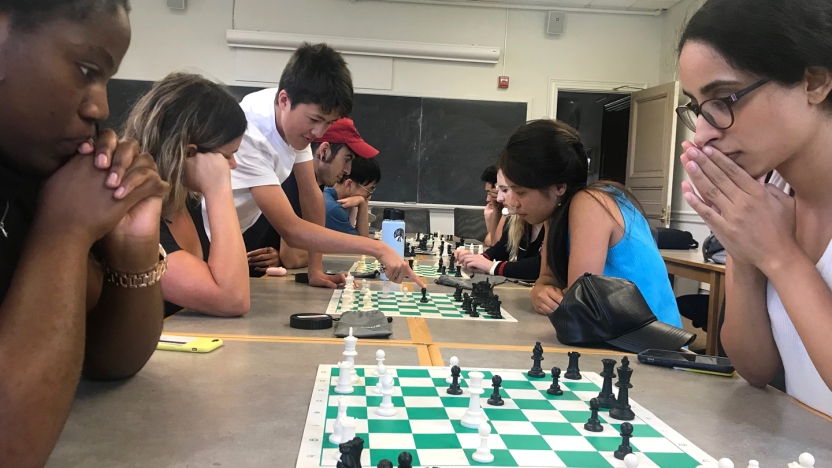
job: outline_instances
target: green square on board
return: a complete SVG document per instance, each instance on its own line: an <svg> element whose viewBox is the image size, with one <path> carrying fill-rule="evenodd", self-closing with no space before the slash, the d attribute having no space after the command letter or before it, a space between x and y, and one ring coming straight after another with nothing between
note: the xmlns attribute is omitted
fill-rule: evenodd
<svg viewBox="0 0 832 468"><path fill-rule="evenodd" d="M430 378L430 372L425 369L397 369L396 373L399 378Z"/></svg>
<svg viewBox="0 0 832 468"><path fill-rule="evenodd" d="M408 397L424 397L437 396L439 395L436 387L409 387L405 386L400 388L403 396Z"/></svg>
<svg viewBox="0 0 832 468"><path fill-rule="evenodd" d="M471 466L489 466L512 467L516 467L520 466L513 458L508 450L499 449L491 450L491 452L494 457L494 462L486 464L477 462L473 460L472 456L476 449L465 449L464 451Z"/></svg>
<svg viewBox="0 0 832 468"><path fill-rule="evenodd" d="M528 420L521 410L511 409L498 409L484 408L483 410L490 420L499 421L528 421Z"/></svg>
<svg viewBox="0 0 832 468"><path fill-rule="evenodd" d="M408 420L375 419L369 419L368 422L369 433L404 433L408 434L412 432L410 424Z"/></svg>
<svg viewBox="0 0 832 468"><path fill-rule="evenodd" d="M646 456L661 468L695 468L701 464L688 454L684 453L645 453Z"/></svg>
<svg viewBox="0 0 832 468"><path fill-rule="evenodd" d="M531 410L551 410L556 411L550 402L546 400L522 400L514 399L513 401L520 409Z"/></svg>
<svg viewBox="0 0 832 468"><path fill-rule="evenodd" d="M456 434L413 434L415 445L418 449L461 449L462 447Z"/></svg>
<svg viewBox="0 0 832 468"><path fill-rule="evenodd" d="M562 451L555 451L556 455L563 461L565 465L570 467L595 468L609 468L613 466L599 453L597 452Z"/></svg>
<svg viewBox="0 0 832 468"><path fill-rule="evenodd" d="M580 391L593 392L600 392L601 388L594 384L590 382L572 381L567 381L561 380L560 384L565 387L574 392Z"/></svg>
<svg viewBox="0 0 832 468"><path fill-rule="evenodd" d="M570 423L537 422L532 422L533 425L540 435L561 436L578 436L582 434ZM620 439L612 438L616 441Z"/></svg>
<svg viewBox="0 0 832 468"><path fill-rule="evenodd" d="M526 435L519 435L501 434L500 437L504 443L507 449L516 450L540 450L551 451L551 447L542 436Z"/></svg>
<svg viewBox="0 0 832 468"><path fill-rule="evenodd" d="M408 418L412 420L448 420L449 416L444 408L406 408Z"/></svg>

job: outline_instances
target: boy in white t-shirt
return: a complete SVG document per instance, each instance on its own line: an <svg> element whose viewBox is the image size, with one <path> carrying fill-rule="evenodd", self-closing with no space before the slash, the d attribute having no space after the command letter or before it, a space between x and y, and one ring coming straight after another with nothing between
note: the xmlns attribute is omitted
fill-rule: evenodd
<svg viewBox="0 0 832 468"><path fill-rule="evenodd" d="M378 241L339 233L324 228L325 214L323 196L316 180L310 143L323 135L331 124L351 113L353 97L351 75L341 54L324 44L303 44L292 56L282 74L278 88L266 89L248 95L240 102L248 120L248 127L236 156L237 168L231 171L234 199L247 250L256 252L250 259L250 266L258 266L269 254L257 249L278 249L280 245L272 245L277 233L290 246L309 250L309 283L314 286L333 288L344 281L343 275L324 275L321 253L354 253L374 256L385 266L387 277L398 283L406 277L412 278L421 288L425 286L393 249ZM303 219L298 218L281 186L292 172L296 176ZM203 214L206 230L211 235L204 205Z"/></svg>

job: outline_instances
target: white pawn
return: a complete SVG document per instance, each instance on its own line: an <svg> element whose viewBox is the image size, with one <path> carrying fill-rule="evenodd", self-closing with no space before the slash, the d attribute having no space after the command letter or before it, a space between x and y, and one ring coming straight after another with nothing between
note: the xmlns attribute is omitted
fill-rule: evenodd
<svg viewBox="0 0 832 468"><path fill-rule="evenodd" d="M759 462L755 460L750 460L748 464L748 468L759 468Z"/></svg>
<svg viewBox="0 0 832 468"><path fill-rule="evenodd" d="M390 281L388 280L384 280L386 281L383 281L381 298L386 299L390 298Z"/></svg>
<svg viewBox="0 0 832 468"><path fill-rule="evenodd" d="M491 431L491 427L487 422L483 422L478 428L479 436L481 439L480 445L472 455L473 460L479 463L492 463L494 460L494 456L491 452L491 450L488 445L488 441Z"/></svg>
<svg viewBox="0 0 832 468"><path fill-rule="evenodd" d="M811 454L807 453L803 453L798 457L799 466L802 468L813 468L815 463L815 458Z"/></svg>
<svg viewBox="0 0 832 468"><path fill-rule="evenodd" d="M734 468L734 463L729 459L725 458L718 460L718 468Z"/></svg>
<svg viewBox="0 0 832 468"><path fill-rule="evenodd" d="M366 255L362 255L361 258L360 262L363 264L366 264L367 259Z"/></svg>
<svg viewBox="0 0 832 468"><path fill-rule="evenodd" d="M393 387L394 382L391 375L386 375L381 379L382 387L382 401L380 405L376 410L376 414L380 416L387 417L395 416L397 411L392 401L392 396L394 392Z"/></svg>
<svg viewBox="0 0 832 468"><path fill-rule="evenodd" d="M469 373L468 381L470 397L469 406L460 421L462 426L472 429L476 429L484 420L484 414L480 404L480 395L485 392L482 387L482 381L484 377L483 373L474 371Z"/></svg>
<svg viewBox="0 0 832 468"><path fill-rule="evenodd" d="M379 372L379 368L382 366L385 359L385 352L382 350L378 350L376 354L377 366L377 367L373 372L373 374L377 376L380 375Z"/></svg>
<svg viewBox="0 0 832 468"><path fill-rule="evenodd" d="M338 402L338 410L337 417L334 423L333 427L333 431L329 438L331 444L337 445L341 443L341 434L342 430L341 425L341 420L346 417L347 409L346 403L343 397L339 397Z"/></svg>
<svg viewBox="0 0 832 468"><path fill-rule="evenodd" d="M377 368L377 372L379 379L377 384L374 390L374 393L380 395L382 394L382 382L385 378L387 374L386 366L382 363L380 363Z"/></svg>
<svg viewBox="0 0 832 468"><path fill-rule="evenodd" d="M335 392L341 394L349 394L354 393L354 388L351 381L350 374L350 370L351 366L349 362L345 361L339 362L339 375L337 383L335 388Z"/></svg>
<svg viewBox="0 0 832 468"><path fill-rule="evenodd" d="M375 260L373 264L373 270L379 270L380 268L380 262L377 260Z"/></svg>
<svg viewBox="0 0 832 468"><path fill-rule="evenodd" d="M341 441L338 443L344 443L351 440L355 438L356 430L356 419L353 417L344 417L341 423L342 428ZM335 459L340 461L341 456L340 451L336 450L334 456Z"/></svg>
<svg viewBox="0 0 832 468"><path fill-rule="evenodd" d="M446 379L446 383L452 383L453 379L450 373L452 368L459 365L459 359L455 356L454 356L450 358L449 362L450 366L448 371L449 375Z"/></svg>
<svg viewBox="0 0 832 468"><path fill-rule="evenodd" d="M639 465L639 458L634 454L630 453L625 456L623 461L625 466L625 468L637 468Z"/></svg>
<svg viewBox="0 0 832 468"><path fill-rule="evenodd" d="M362 260L357 263L357 265L355 269L356 272L362 273L366 271L366 265L364 261Z"/></svg>
<svg viewBox="0 0 832 468"><path fill-rule="evenodd" d="M370 286L367 280L365 279L361 281L361 290L364 291L368 291L370 290Z"/></svg>
<svg viewBox="0 0 832 468"><path fill-rule="evenodd" d="M351 272L348 272L345 281L345 290L354 290L354 278L351 274Z"/></svg>

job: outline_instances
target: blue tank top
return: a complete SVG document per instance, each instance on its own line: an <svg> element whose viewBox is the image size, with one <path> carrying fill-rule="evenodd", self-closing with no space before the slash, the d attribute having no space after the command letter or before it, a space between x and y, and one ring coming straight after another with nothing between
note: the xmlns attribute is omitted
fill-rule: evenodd
<svg viewBox="0 0 832 468"><path fill-rule="evenodd" d="M682 324L676 300L668 278L666 266L657 247L647 220L619 189L610 188L606 191L614 198L620 209L625 225L623 238L613 247L608 249L604 271L604 276L622 278L635 283L659 321L681 328Z"/></svg>

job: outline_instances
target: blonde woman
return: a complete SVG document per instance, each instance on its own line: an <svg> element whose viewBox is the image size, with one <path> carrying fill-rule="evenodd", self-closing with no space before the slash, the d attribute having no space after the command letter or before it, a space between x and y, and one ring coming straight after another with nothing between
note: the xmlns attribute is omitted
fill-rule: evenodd
<svg viewBox="0 0 832 468"><path fill-rule="evenodd" d="M512 212L509 216L504 217L504 225L501 229L502 234L494 245L481 255L475 255L467 251L457 251L457 259L464 268L470 271L531 281L535 281L539 277L541 266L541 258L540 254L545 236L544 223L530 224ZM495 201L502 207L508 187L502 172L498 171L496 177L496 194Z"/></svg>
<svg viewBox="0 0 832 468"><path fill-rule="evenodd" d="M250 308L250 293L247 257L231 189L230 170L236 167L235 155L247 126L245 115L233 96L223 87L198 75L175 73L157 83L137 104L129 116L125 130L125 137L137 140L143 152L153 155L162 178L171 185L170 193L163 201L160 241L168 254L168 271L161 281L166 317L185 307L214 316L242 316ZM201 209L202 199L207 207L208 220L213 227L210 242L205 230Z"/></svg>

